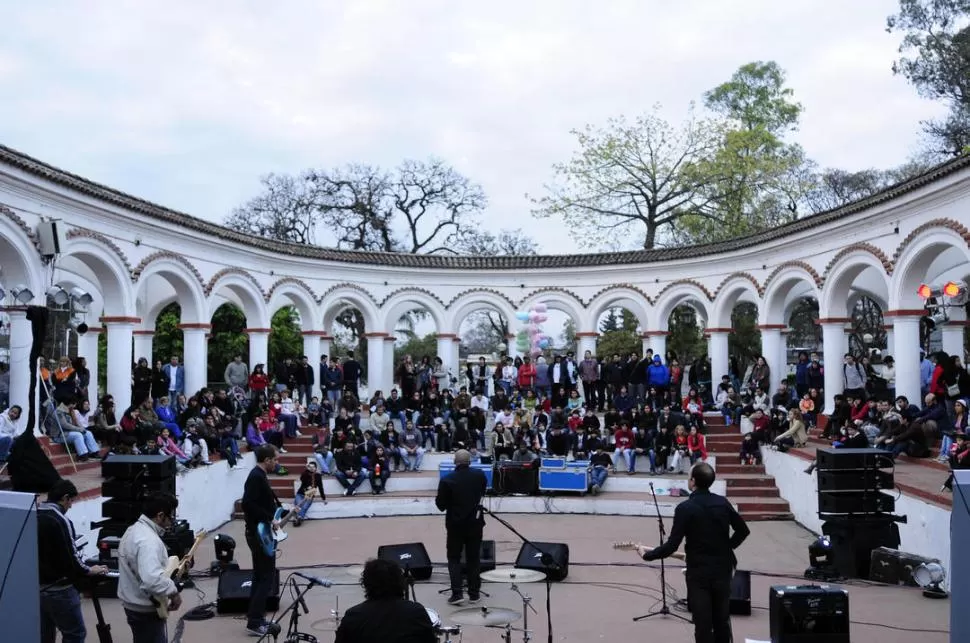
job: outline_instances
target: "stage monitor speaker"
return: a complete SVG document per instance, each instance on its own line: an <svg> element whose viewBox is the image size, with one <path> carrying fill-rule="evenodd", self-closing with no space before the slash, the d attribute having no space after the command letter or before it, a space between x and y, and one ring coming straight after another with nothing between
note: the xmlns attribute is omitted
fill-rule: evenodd
<svg viewBox="0 0 970 643"><path fill-rule="evenodd" d="M817 470L874 469L890 468L894 466L893 461L887 451L874 448L855 449L851 448L821 448L816 450Z"/></svg>
<svg viewBox="0 0 970 643"><path fill-rule="evenodd" d="M174 456L156 455L120 455L110 454L102 461L101 472L103 478L112 478L130 480L145 478L160 479L174 477L176 473L176 461Z"/></svg>
<svg viewBox="0 0 970 643"><path fill-rule="evenodd" d="M890 519L863 520L850 517L826 520L822 526L822 534L829 536L832 547L832 562L837 571L842 577L868 579L871 566L872 551L881 547L897 549L900 543L899 527Z"/></svg>
<svg viewBox="0 0 970 643"><path fill-rule="evenodd" d="M234 569L227 569L219 576L217 594L216 608L218 614L245 614L248 610L252 579L252 570ZM274 577L270 594L266 601L265 611L274 612L279 609L280 601L280 593L279 570L274 570Z"/></svg>
<svg viewBox="0 0 970 643"><path fill-rule="evenodd" d="M536 542L528 544L523 544L516 558L515 567L525 569L544 572L551 581L562 581L568 576L569 560L569 548L567 544L560 543ZM555 565L545 565L541 560L544 553L552 557Z"/></svg>
<svg viewBox="0 0 970 643"><path fill-rule="evenodd" d="M494 570L496 567L496 548L494 540L483 540L480 549L480 572ZM461 556L462 572L467 573L465 553L463 548Z"/></svg>
<svg viewBox="0 0 970 643"><path fill-rule="evenodd" d="M429 580L432 574L432 563L423 542L415 542L403 544L383 545L378 548L377 559L395 562L404 570L408 571L414 580Z"/></svg>
<svg viewBox="0 0 970 643"><path fill-rule="evenodd" d="M913 578L913 571L923 563L934 562L940 562L934 559L903 552L887 547L879 547L871 551L871 559L869 580L894 585L902 584L913 587L919 586Z"/></svg>
<svg viewBox="0 0 970 643"><path fill-rule="evenodd" d="M176 477L157 479L142 477L135 481L124 479L113 479L102 481L101 490L102 497L118 500L139 501L143 500L147 494L157 492L165 492L176 495Z"/></svg>
<svg viewBox="0 0 970 643"><path fill-rule="evenodd" d="M849 592L840 588L826 586L807 585L805 586L772 586L769 595L770 640L774 643L850 643Z"/></svg>

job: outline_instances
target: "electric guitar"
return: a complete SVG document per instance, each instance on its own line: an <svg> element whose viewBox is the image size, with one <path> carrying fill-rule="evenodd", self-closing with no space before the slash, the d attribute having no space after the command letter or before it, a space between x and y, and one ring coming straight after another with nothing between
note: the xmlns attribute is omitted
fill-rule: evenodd
<svg viewBox="0 0 970 643"><path fill-rule="evenodd" d="M631 541L625 541L623 542L619 542L613 543L613 548L619 550L631 550L636 551L639 547L644 546L642 543ZM686 553L678 551L670 555L670 557L675 558L682 561L686 561ZM648 547L647 549L652 549Z"/></svg>
<svg viewBox="0 0 970 643"><path fill-rule="evenodd" d="M185 574L187 566L192 560L195 552L202 541L207 535L206 530L200 530L196 535L194 543L184 557L180 558L176 556L169 557L164 573L165 577L171 578L176 581ZM158 617L163 620L167 620L169 613L169 599L167 595L158 595L151 598L155 604Z"/></svg>
<svg viewBox="0 0 970 643"><path fill-rule="evenodd" d="M268 556L275 556L278 544L288 538L288 535L282 530L283 526L298 514L298 510L295 506L288 510L284 507L279 507L274 514L273 522L279 522L279 525L275 530L271 523L264 522L257 525L257 535L264 553ZM304 495L304 500L311 500L315 498L317 492L317 488L310 488Z"/></svg>

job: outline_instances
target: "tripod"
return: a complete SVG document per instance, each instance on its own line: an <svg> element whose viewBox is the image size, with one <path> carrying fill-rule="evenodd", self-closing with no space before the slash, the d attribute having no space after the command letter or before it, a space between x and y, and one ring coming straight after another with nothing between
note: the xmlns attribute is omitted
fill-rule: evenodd
<svg viewBox="0 0 970 643"><path fill-rule="evenodd" d="M97 583L95 583L92 589L91 596L92 602L94 607L97 620L96 629L98 637L99 643L113 643L113 639L111 633L111 625L107 623L104 618L101 605L97 591Z"/></svg>
<svg viewBox="0 0 970 643"><path fill-rule="evenodd" d="M661 607L658 609L632 619L636 622L659 615L666 616L672 616L687 623L692 623L692 620L671 611L668 605L666 596L667 590L664 559L660 558L661 601ZM656 511L659 524L659 530L661 545L666 541L666 533L663 519L661 515L653 483L650 481L650 487Z"/></svg>
<svg viewBox="0 0 970 643"><path fill-rule="evenodd" d="M540 562L546 567L556 572L562 572L561 567L549 553L542 550L516 530L512 525L489 510L482 507L481 510L492 517L509 530L523 542L523 544L530 547L540 554ZM548 572L545 577L546 597L547 633L547 643L553 643L554 638L551 614L551 586L552 582ZM524 596L523 598L524 602L528 603ZM523 615L527 614L527 610L525 610ZM527 631L526 635L527 639L529 635ZM509 632L507 636L511 636Z"/></svg>

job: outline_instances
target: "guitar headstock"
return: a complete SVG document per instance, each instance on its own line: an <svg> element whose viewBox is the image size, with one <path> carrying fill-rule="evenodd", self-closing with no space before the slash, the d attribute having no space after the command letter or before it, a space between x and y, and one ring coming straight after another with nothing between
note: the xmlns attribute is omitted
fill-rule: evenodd
<svg viewBox="0 0 970 643"><path fill-rule="evenodd" d="M613 542L613 548L619 550L635 550L642 545L637 542L631 541Z"/></svg>

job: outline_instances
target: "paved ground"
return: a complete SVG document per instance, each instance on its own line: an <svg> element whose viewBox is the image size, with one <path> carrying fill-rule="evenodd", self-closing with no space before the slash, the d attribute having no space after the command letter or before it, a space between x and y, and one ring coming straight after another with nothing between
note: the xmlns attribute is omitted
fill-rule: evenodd
<svg viewBox="0 0 970 643"><path fill-rule="evenodd" d="M657 541L659 531L655 519L566 515L516 516L506 517L520 532L537 541L569 543L572 562L567 580L552 585L552 609L555 640L585 643L601 640L632 640L693 641L691 626L665 616L634 624L632 618L657 606L660 570L637 559L634 553L612 550L611 543L626 540ZM312 613L301 621L302 630L315 635L322 642L333 641L333 620L329 613L338 604L341 611L363 599L353 567L374 556L379 545L423 540L435 562L444 561L443 521L439 518L399 517L311 521L298 529L291 529L279 560L280 568L301 569L339 583L330 589L314 588L306 599ZM849 584L853 643L943 643L948 639L949 602L924 599L917 589L880 586L860 582ZM752 523L752 535L739 551L740 568L782 576L752 575L752 617L734 617L735 641L768 639L767 595L771 584L801 584L811 534L792 522ZM230 615L200 622L186 622L179 641L186 643L245 640L242 621ZM417 584L417 600L439 612L446 623L454 609L445 604L446 597L437 593L447 583L444 568L438 564L430 582ZM491 519L485 537L496 540L499 565L513 562L520 545L506 529ZM522 586L534 597L539 616L529 616L535 640L546 641L543 584ZM115 643L130 641L122 610L115 599L103 601ZM522 610L521 600L505 585L487 584L484 589L492 595L484 604ZM197 583L204 596L186 589L184 609L216 599L216 580L206 578ZM250 561L242 535L242 523L235 520L220 530L233 536L239 544L237 559L244 568ZM502 632L493 629L465 628L462 641L472 643L499 641ZM686 593L679 563L669 568L668 582L679 597ZM202 544L196 567L207 568L214 555L211 543ZM85 600L84 607L91 634L95 620L91 603ZM170 624L170 637L176 634L176 619ZM513 640L522 641L522 632L514 632ZM867 625L862 622L882 623L891 627Z"/></svg>

